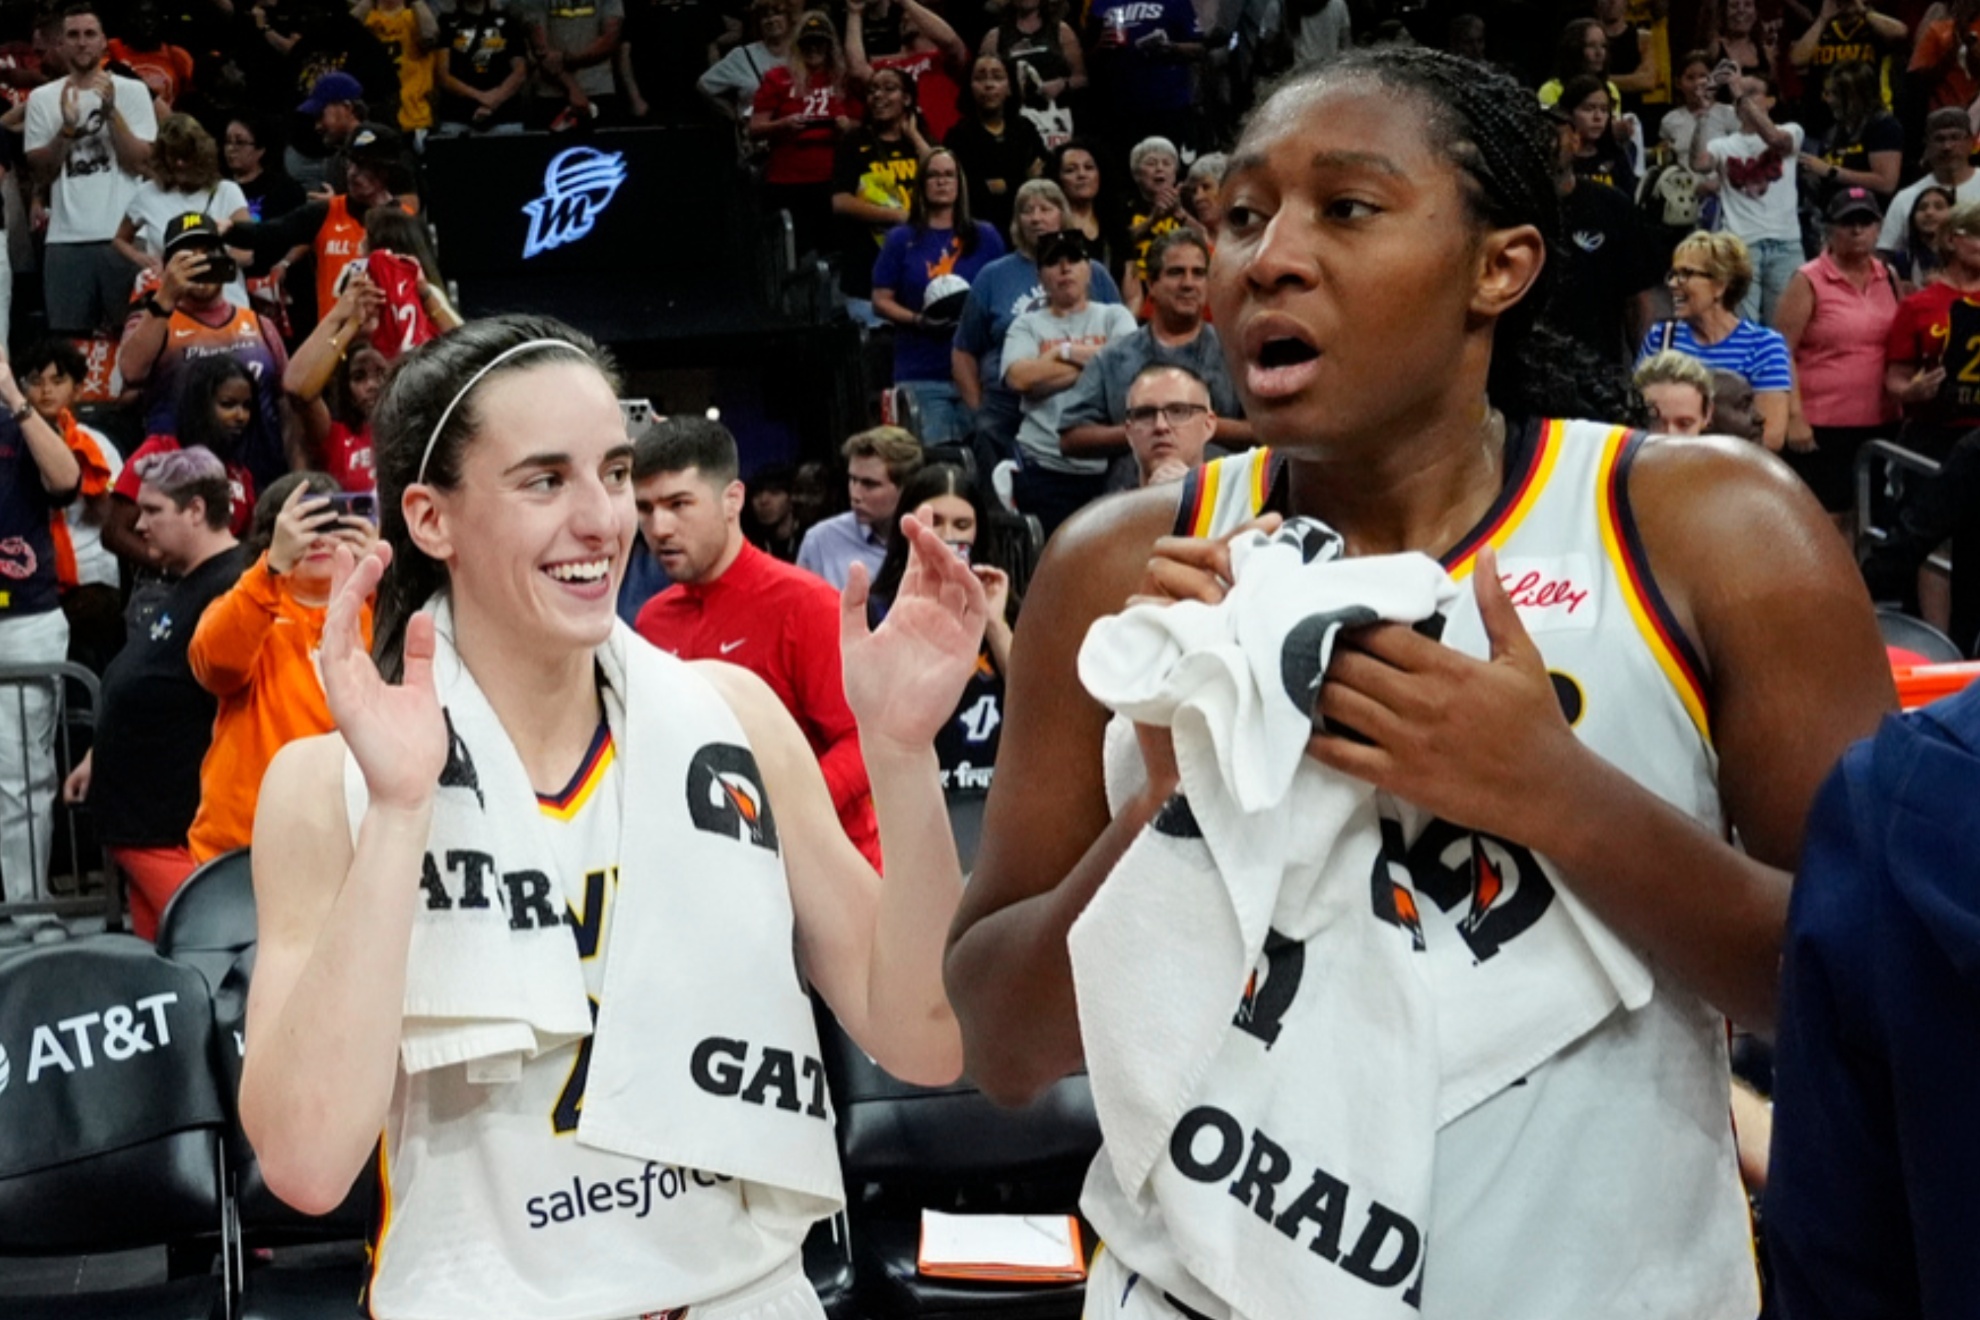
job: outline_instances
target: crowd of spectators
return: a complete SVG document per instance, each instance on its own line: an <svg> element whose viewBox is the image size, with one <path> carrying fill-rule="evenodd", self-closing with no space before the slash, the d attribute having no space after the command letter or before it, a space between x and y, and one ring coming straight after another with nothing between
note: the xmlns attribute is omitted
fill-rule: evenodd
<svg viewBox="0 0 1980 1320"><path fill-rule="evenodd" d="M314 664L335 549L377 536L370 420L396 356L459 325L424 217L419 161L426 137L670 124L732 127L740 186L790 214L799 251L827 264L851 317L889 365L889 423L846 436L831 461L746 472L735 439L714 420L663 417L634 436L640 545L619 606L645 637L673 652L751 667L791 709L819 758L847 833L878 864L878 830L838 666L836 594L861 566L883 617L906 563L898 516L912 510L979 573L993 608L978 672L940 746L946 788L987 790L1031 542L1109 492L1171 482L1253 440L1205 295L1224 212L1221 153L1263 79L1361 43L1432 43L1516 69L1557 123L1566 279L1547 314L1574 348L1636 382L1643 411L1600 420L1738 437L1779 453L1852 536L1857 452L1891 438L1946 468L1891 495L1894 532L1863 565L1872 594L1917 612L1919 567L1940 543L1980 537L1980 174L1975 168L1980 0L1882 13L1859 0L1671 6L1610 0L1536 24L1532 6L1504 3L1478 13L1382 0L928 0L421 0L132 0L38 12L0 8L0 190L9 222L0 257L0 408L0 665L80 660L104 678L94 750L57 784L51 697L0 702L0 875L10 902L45 891L53 798L87 805L126 880L141 935L196 864L249 842L261 773L284 742L332 727ZM1950 631L1964 647L1980 642L1980 590L1956 577ZM62 934L57 922L0 918L0 944Z"/></svg>
<svg viewBox="0 0 1980 1320"><path fill-rule="evenodd" d="M0 250L0 333L21 349L21 388L75 465L50 466L14 419L7 521L50 549L0 610L0 662L76 658L98 669L168 611L189 630L182 590L191 566L147 497L251 539L257 503L295 471L348 496L372 489L369 416L397 353L458 323L424 222L419 159L427 136L648 125L731 125L740 186L791 215L800 250L828 264L852 318L890 364L892 417L912 428L868 431L847 443L845 497L827 466L701 472L735 534L838 585L853 561L881 573L901 488L929 452L966 474L967 502L1031 517L1045 534L1104 493L1166 480L1252 441L1205 296L1220 221L1223 149L1264 79L1361 43L1431 43L1520 72L1560 124L1565 280L1549 315L1585 351L1637 375L1657 425L1743 433L1784 456L1849 532L1856 451L1870 438L1895 438L1937 462L1950 459L1980 418L1969 340L1980 342L1980 195L1967 48L1980 33L1980 3L1885 14L1858 0L1824 0L1818 12L1717 0L1695 9L1599 0L1585 13L1484 4L1478 13L1371 0L1089 0L844 0L807 10L788 0L228 0L134 1L0 12L1 161L10 231ZM1965 533L1966 503L1912 483L1867 571L1878 593L1916 609L1918 564L1946 537ZM40 753L9 758L0 808L10 822L46 818L49 769ZM181 451L227 474L227 502L145 483L148 460ZM627 579L626 616L669 581L700 590L657 534ZM356 535L368 518L310 496L315 525ZM9 895L42 882L39 863L8 865ZM1980 634L1980 608L1960 607L1955 633ZM31 726L3 739L38 746L47 732Z"/></svg>

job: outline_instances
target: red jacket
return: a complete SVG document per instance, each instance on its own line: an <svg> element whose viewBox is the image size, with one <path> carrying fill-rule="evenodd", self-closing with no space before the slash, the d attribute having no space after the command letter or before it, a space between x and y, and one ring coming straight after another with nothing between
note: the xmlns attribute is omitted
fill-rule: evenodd
<svg viewBox="0 0 1980 1320"><path fill-rule="evenodd" d="M636 618L635 629L651 643L685 660L714 659L741 666L765 680L792 715L816 755L847 836L878 870L882 864L878 828L854 718L846 701L840 651L839 594L816 575L786 564L745 543L735 561L717 578L705 584L676 584L648 601Z"/></svg>

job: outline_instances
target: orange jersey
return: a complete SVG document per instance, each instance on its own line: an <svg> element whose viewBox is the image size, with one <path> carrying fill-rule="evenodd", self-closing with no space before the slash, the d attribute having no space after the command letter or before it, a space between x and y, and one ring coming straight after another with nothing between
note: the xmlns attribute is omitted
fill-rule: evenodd
<svg viewBox="0 0 1980 1320"><path fill-rule="evenodd" d="M365 233L362 219L351 214L348 197L342 194L330 198L328 213L316 236L313 246L316 263L317 303L320 315L326 315L337 299L340 279L345 268L358 258Z"/></svg>
<svg viewBox="0 0 1980 1320"><path fill-rule="evenodd" d="M201 802L188 834L188 848L199 863L249 843L262 777L277 751L288 742L334 730L316 660L327 609L302 604L291 595L287 578L271 574L265 556L246 571L234 587L211 603L199 622L187 653L196 681L219 698L212 742L201 768ZM360 622L366 645L370 643L372 618L368 604Z"/></svg>
<svg viewBox="0 0 1980 1320"><path fill-rule="evenodd" d="M162 44L155 50L141 51L128 46L121 39L113 38L107 44L108 57L113 61L125 64L147 87L154 97L169 107L192 85L195 74L194 59L185 49L169 44Z"/></svg>
<svg viewBox="0 0 1980 1320"><path fill-rule="evenodd" d="M315 256L319 315L326 315L342 290L342 278L347 267L360 258L365 232L362 216L352 214L348 196L340 194L330 198L328 212L312 244ZM400 204L408 214L418 214L417 207L407 204L402 197Z"/></svg>
<svg viewBox="0 0 1980 1320"><path fill-rule="evenodd" d="M85 500L104 495L110 490L112 472L109 462L96 438L77 424L71 413L64 409L57 420L64 439L79 465L82 474L77 498ZM57 581L65 591L80 584L80 578L74 541L65 508L51 514L50 527L55 553Z"/></svg>

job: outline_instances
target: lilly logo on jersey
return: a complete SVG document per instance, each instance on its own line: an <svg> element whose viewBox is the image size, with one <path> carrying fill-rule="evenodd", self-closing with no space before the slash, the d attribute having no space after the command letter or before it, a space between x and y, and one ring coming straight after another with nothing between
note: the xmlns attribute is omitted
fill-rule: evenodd
<svg viewBox="0 0 1980 1320"><path fill-rule="evenodd" d="M590 147L573 147L554 156L545 170L543 195L521 207L531 220L522 255L525 261L551 249L570 245L587 237L628 176L623 153L606 153Z"/></svg>
<svg viewBox="0 0 1980 1320"><path fill-rule="evenodd" d="M1573 554L1545 560L1501 560L1499 568L1501 582L1528 632L1592 629L1598 621L1599 609L1592 587L1595 579L1586 555Z"/></svg>

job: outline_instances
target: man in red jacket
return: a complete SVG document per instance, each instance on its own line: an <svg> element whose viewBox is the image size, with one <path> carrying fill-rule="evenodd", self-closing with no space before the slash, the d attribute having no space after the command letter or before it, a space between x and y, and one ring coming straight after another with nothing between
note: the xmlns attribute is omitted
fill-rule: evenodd
<svg viewBox="0 0 1980 1320"><path fill-rule="evenodd" d="M635 445L634 486L641 531L649 549L675 584L648 601L636 617L636 631L659 647L686 660L719 660L749 669L769 685L797 721L817 757L847 836L878 869L881 864L877 823L854 719L846 701L840 651L839 593L817 576L775 559L746 542L739 521L745 497L734 438L717 422L691 416L659 420L641 435Z"/></svg>

